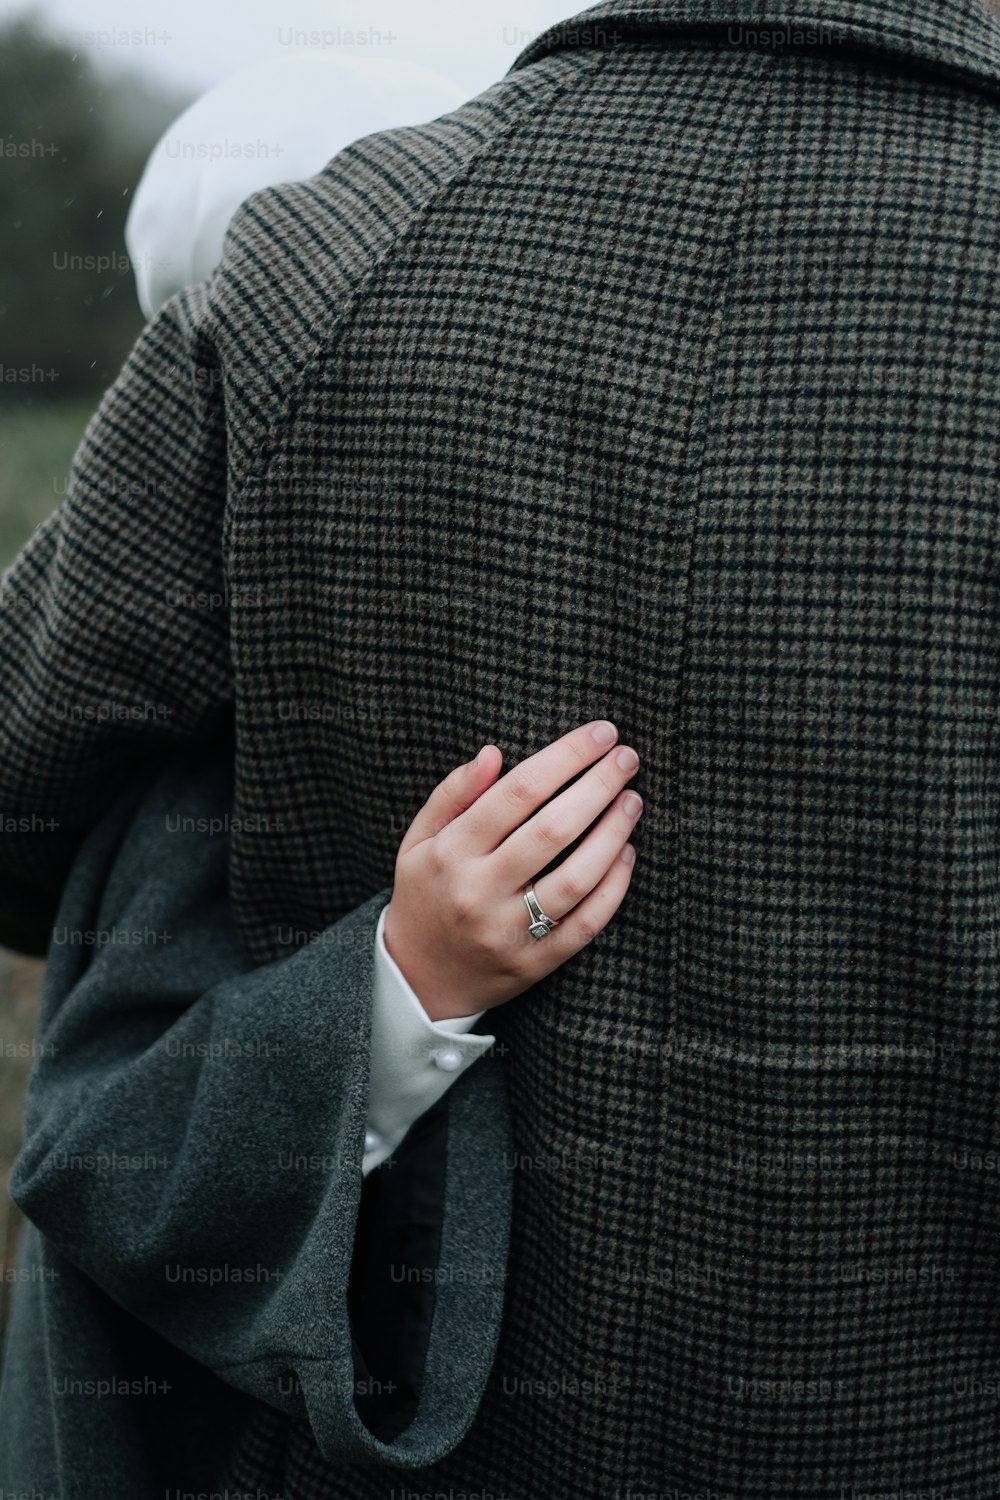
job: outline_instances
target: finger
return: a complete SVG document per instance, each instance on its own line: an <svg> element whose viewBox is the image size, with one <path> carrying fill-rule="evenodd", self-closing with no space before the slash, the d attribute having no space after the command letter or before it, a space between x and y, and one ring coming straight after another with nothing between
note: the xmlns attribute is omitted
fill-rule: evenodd
<svg viewBox="0 0 1000 1500"><path fill-rule="evenodd" d="M603 931L620 907L630 883L635 865L635 846L627 843L595 887L580 903L561 919L558 926L542 940L530 939L541 947L557 938L561 956L556 955L553 967L584 947Z"/></svg>
<svg viewBox="0 0 1000 1500"><path fill-rule="evenodd" d="M457 767L436 787L411 823L400 845L399 852L403 853L415 844L435 835L473 804L495 780L503 764L503 754L495 744L485 745L475 759Z"/></svg>
<svg viewBox="0 0 1000 1500"><path fill-rule="evenodd" d="M640 759L632 747L623 745L609 752L580 778L514 831L498 848L493 857L499 876L506 887L519 888L584 833L635 773ZM590 890L602 871L598 871L586 890ZM613 850L605 862L604 869L617 851ZM587 892L580 891L576 900ZM575 904L572 900L565 909Z"/></svg>
<svg viewBox="0 0 1000 1500"><path fill-rule="evenodd" d="M605 754L617 738L617 727L604 720L597 720L576 728L517 765L479 798L473 811L454 820L454 834L463 853L482 854L491 852L573 776L587 767L598 757ZM595 731L605 736L603 740L595 736Z"/></svg>
<svg viewBox="0 0 1000 1500"><path fill-rule="evenodd" d="M633 831L642 810L642 800L638 793L629 790L622 793L608 809L595 827L572 854L555 870L544 876L534 884L534 892L544 912L553 918L560 919L579 904L594 889L618 857Z"/></svg>

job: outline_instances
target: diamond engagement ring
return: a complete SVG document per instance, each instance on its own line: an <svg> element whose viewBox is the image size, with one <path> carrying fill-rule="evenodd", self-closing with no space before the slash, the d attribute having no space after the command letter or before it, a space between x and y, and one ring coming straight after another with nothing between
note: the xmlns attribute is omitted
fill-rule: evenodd
<svg viewBox="0 0 1000 1500"><path fill-rule="evenodd" d="M523 891L523 898L532 920L529 930L533 938L538 939L544 938L558 923L558 919L553 919L547 916L541 907L534 893L533 885L529 883L528 887Z"/></svg>

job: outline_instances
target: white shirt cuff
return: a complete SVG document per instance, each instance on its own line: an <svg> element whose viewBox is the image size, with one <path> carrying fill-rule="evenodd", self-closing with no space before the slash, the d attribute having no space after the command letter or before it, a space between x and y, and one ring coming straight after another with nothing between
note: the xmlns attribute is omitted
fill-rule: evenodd
<svg viewBox="0 0 1000 1500"><path fill-rule="evenodd" d="M418 1118L445 1093L472 1062L494 1044L495 1036L485 1034L465 1035L486 1011L437 1022L431 1020L421 1002L386 947L383 935L386 907L382 910L376 931L366 1148L361 1168L365 1176L389 1157Z"/></svg>

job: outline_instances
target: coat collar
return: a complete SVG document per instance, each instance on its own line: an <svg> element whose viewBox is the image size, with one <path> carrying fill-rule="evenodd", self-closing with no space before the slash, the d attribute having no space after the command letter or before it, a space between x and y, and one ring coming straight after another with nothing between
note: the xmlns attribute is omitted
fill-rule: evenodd
<svg viewBox="0 0 1000 1500"><path fill-rule="evenodd" d="M930 67L1000 93L1000 18L981 0L637 0L604 0L538 35L515 59L511 72L551 52L574 46L607 46L628 38L719 32L726 36L730 28L771 32L770 45L783 34L787 41L779 45L795 45L794 34L825 29L838 44Z"/></svg>

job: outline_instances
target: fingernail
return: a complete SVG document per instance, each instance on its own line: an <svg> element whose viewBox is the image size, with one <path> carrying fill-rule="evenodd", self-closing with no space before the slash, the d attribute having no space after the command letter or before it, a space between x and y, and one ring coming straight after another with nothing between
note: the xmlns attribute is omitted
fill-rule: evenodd
<svg viewBox="0 0 1000 1500"><path fill-rule="evenodd" d="M634 816L638 814L642 808L642 799L636 792L631 792L623 799L623 805L625 810L629 815Z"/></svg>
<svg viewBox="0 0 1000 1500"><path fill-rule="evenodd" d="M478 764L481 760L481 758L486 749L490 746L487 744L482 747L478 753L475 759L475 764Z"/></svg>
<svg viewBox="0 0 1000 1500"><path fill-rule="evenodd" d="M617 754L615 758L617 764L623 771L631 773L638 767L639 761L638 755L632 747L623 747Z"/></svg>
<svg viewBox="0 0 1000 1500"><path fill-rule="evenodd" d="M611 745L617 736L617 728L609 721L596 721L591 728L592 737L599 745Z"/></svg>
<svg viewBox="0 0 1000 1500"><path fill-rule="evenodd" d="M628 865L630 865L634 862L636 855L635 847L630 844L626 844L620 852L620 859Z"/></svg>

